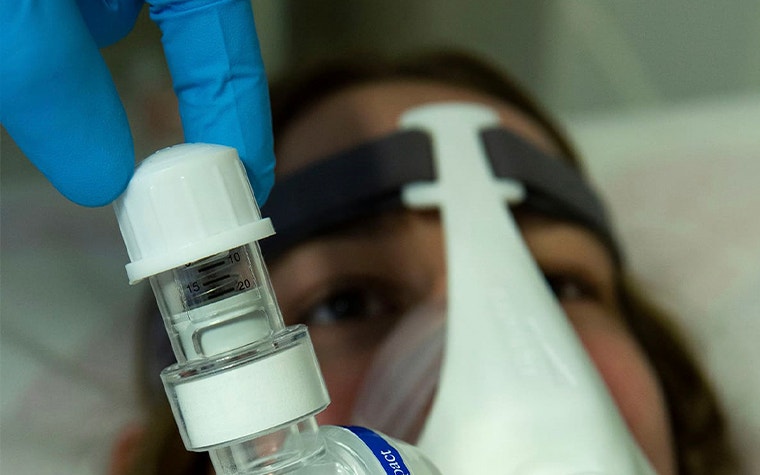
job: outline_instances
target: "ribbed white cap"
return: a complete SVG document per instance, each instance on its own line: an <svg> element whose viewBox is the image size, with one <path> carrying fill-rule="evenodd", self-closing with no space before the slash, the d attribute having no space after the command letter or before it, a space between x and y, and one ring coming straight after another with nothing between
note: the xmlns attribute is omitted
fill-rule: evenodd
<svg viewBox="0 0 760 475"><path fill-rule="evenodd" d="M126 191L114 204L118 221L131 261L126 267L131 284L170 269L274 234L270 219L262 219L244 168L235 149L225 146L205 144L182 144L158 151L140 163Z"/></svg>

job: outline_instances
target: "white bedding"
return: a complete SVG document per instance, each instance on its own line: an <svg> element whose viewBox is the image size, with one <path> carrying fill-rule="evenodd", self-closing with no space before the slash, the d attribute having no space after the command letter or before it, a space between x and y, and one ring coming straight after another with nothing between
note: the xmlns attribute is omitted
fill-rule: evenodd
<svg viewBox="0 0 760 475"><path fill-rule="evenodd" d="M93 210L78 207L63 200L45 182L2 183L2 236L0 317L0 473L45 475L78 474L102 474L115 436L123 425L138 417L133 385L134 323L141 291L129 287L123 267L126 257L112 210L108 208Z"/></svg>

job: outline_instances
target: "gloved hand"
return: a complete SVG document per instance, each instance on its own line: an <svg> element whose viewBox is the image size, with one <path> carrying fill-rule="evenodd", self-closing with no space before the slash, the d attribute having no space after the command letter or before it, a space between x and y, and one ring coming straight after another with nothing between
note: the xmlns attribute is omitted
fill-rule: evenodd
<svg viewBox="0 0 760 475"><path fill-rule="evenodd" d="M124 190L134 168L134 151L131 135L124 110L98 48L119 40L131 30L144 0L2 0L0 8L0 62L0 120L22 150L63 195L77 203L88 206L107 205ZM210 142L234 147L239 150L260 205L265 201L273 183L274 160L267 84L249 0L155 0L150 3L151 17L163 31L163 46L178 98L186 142Z"/></svg>

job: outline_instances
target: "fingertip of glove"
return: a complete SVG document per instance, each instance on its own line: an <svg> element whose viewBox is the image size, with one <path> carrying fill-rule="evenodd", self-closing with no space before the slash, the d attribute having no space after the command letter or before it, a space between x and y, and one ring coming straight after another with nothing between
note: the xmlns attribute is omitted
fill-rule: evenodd
<svg viewBox="0 0 760 475"><path fill-rule="evenodd" d="M49 178L54 187L65 197L76 204L87 207L102 207L110 204L124 192L134 172L133 160L123 160L121 161L111 161L100 166L91 167L86 169L71 169L59 176Z"/></svg>
<svg viewBox="0 0 760 475"><path fill-rule="evenodd" d="M119 180L114 180L112 176L107 180L98 183L91 186L79 186L75 187L67 186L56 186L59 192L71 201L79 205L87 207L102 207L110 204L120 196L124 192L131 177L131 174Z"/></svg>

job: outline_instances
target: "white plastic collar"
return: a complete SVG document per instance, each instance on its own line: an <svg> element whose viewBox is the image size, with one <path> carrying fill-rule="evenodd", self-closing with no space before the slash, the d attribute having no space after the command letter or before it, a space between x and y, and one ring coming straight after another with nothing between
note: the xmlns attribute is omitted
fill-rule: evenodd
<svg viewBox="0 0 760 475"><path fill-rule="evenodd" d="M186 367L171 367L164 371L181 376L171 382L164 382L184 443L189 450L199 451L269 431L317 413L324 409L330 402L311 342L307 336L291 346L273 352L265 357L254 357L234 361L229 368L206 375L202 373L190 378L181 378L186 372ZM290 334L280 340L288 340ZM306 334L305 328L300 333Z"/></svg>

